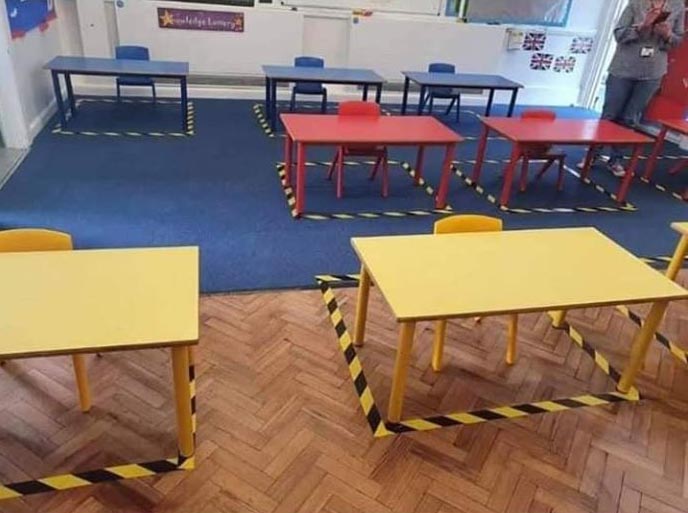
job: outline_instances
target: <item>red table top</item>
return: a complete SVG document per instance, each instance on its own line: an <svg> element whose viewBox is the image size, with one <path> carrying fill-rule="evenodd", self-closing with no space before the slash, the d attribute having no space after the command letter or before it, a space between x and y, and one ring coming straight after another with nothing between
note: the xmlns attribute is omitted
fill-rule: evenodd
<svg viewBox="0 0 688 513"><path fill-rule="evenodd" d="M680 119L662 119L658 122L670 129L684 134L688 134L688 121Z"/></svg>
<svg viewBox="0 0 688 513"><path fill-rule="evenodd" d="M570 119L544 120L513 118L486 117L481 119L484 124L513 142L526 143L581 144L599 143L604 144L635 144L652 143L653 139L630 129L606 120L574 120Z"/></svg>
<svg viewBox="0 0 688 513"><path fill-rule="evenodd" d="M370 144L401 145L432 144L441 145L461 142L464 138L434 118L427 116L354 116L295 114L281 114L281 119L287 132L294 141L310 144Z"/></svg>

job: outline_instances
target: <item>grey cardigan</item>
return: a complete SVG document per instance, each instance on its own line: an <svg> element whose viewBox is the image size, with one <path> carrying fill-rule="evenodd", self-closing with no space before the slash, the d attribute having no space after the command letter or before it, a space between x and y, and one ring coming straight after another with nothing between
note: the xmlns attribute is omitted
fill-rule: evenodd
<svg viewBox="0 0 688 513"><path fill-rule="evenodd" d="M668 59L668 51L682 42L684 32L685 16L684 0L668 0L667 7L671 14L667 21L672 27L672 35L668 40L652 32L644 33L637 28L642 22L650 6L650 0L631 0L623 12L615 29L614 34L618 45L609 70L609 74L622 78L628 78L638 80L649 80L660 79L667 73ZM649 57L641 57L642 48L654 48L654 54Z"/></svg>

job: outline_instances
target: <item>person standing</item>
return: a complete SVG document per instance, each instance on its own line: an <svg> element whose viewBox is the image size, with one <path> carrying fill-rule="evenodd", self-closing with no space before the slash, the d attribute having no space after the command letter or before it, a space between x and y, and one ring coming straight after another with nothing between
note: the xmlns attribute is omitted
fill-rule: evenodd
<svg viewBox="0 0 688 513"><path fill-rule="evenodd" d="M630 0L622 14L614 31L617 47L609 69L602 118L633 128L638 125L650 101L658 90L668 67L668 52L682 42L684 32L685 12L684 0ZM623 177L626 171L622 164L623 152L617 147L613 147L609 158L608 167L616 177ZM599 151L592 163L600 156Z"/></svg>

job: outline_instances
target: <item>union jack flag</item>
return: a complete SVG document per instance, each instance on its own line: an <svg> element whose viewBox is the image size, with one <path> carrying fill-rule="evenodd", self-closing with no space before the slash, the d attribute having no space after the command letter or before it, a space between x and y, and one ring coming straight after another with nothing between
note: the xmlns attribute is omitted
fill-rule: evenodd
<svg viewBox="0 0 688 513"><path fill-rule="evenodd" d="M590 53L593 47L594 41L593 37L582 37L574 37L570 49L570 53L577 54L586 54Z"/></svg>
<svg viewBox="0 0 688 513"><path fill-rule="evenodd" d="M535 70L541 71L545 71L550 70L554 59L554 56L551 54L540 53L536 53L532 55L530 63L530 69Z"/></svg>
<svg viewBox="0 0 688 513"><path fill-rule="evenodd" d="M546 34L541 32L530 32L526 33L522 48L525 51L540 51L544 50L547 38Z"/></svg>
<svg viewBox="0 0 688 513"><path fill-rule="evenodd" d="M574 71L576 64L576 58L571 56L570 57L562 56L558 56L554 62L553 70L558 73L571 73Z"/></svg>

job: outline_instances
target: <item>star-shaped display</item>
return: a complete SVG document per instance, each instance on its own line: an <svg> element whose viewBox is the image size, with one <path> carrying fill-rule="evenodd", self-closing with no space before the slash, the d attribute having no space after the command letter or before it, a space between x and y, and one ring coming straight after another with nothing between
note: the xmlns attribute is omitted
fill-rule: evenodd
<svg viewBox="0 0 688 513"><path fill-rule="evenodd" d="M162 16L160 16L160 19L163 27L171 26L174 25L174 19L172 15L169 11L165 10Z"/></svg>

